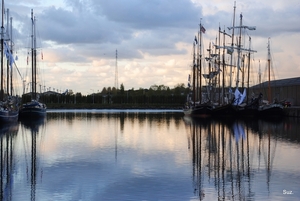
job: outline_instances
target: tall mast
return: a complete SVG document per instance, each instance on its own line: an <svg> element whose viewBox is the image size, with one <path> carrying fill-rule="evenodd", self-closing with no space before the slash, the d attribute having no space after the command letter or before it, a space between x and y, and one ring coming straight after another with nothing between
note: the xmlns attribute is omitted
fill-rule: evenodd
<svg viewBox="0 0 300 201"><path fill-rule="evenodd" d="M241 55L241 51L243 50L251 52L256 52L255 50L245 49L241 47L241 39L242 29L255 30L256 30L256 27L254 26L248 26L242 25L242 14L240 14L240 26L238 26L228 27L229 31L231 28L233 33L232 35L232 39L231 50L232 50L231 55L231 71L230 75L232 75L232 57L233 57L232 53L234 49L237 49L238 53L237 70L236 88L238 88L239 82L239 75ZM238 46L236 47L234 47L234 29L237 28L238 28L240 32L239 35ZM231 76L230 77L230 88L232 83Z"/></svg>
<svg viewBox="0 0 300 201"><path fill-rule="evenodd" d="M197 54L196 58L197 62L196 66L197 64L196 73L196 90L197 88L196 93L196 98L198 102L199 100L199 94L200 96L199 87L199 75L200 77L199 69L200 65L199 60L199 45L198 45L200 37L200 31L199 29L197 36L198 43L196 44L197 46Z"/></svg>
<svg viewBox="0 0 300 201"><path fill-rule="evenodd" d="M270 76L271 61L270 46L270 38L268 38L268 100L270 104L271 102L271 94L270 79L271 81Z"/></svg>
<svg viewBox="0 0 300 201"><path fill-rule="evenodd" d="M249 85L250 83L249 84L250 80L250 60L251 62L250 57L251 54L250 53L250 50L248 53L248 71L247 86L247 102L248 104L249 90ZM249 37L249 49L251 48L251 37Z"/></svg>
<svg viewBox="0 0 300 201"><path fill-rule="evenodd" d="M233 54L234 38L234 27L232 30L232 35L231 50L230 65L230 82L229 86L231 89L232 85L232 70L233 58ZM235 25L235 16L236 6L236 2L234 2L234 6L233 21L233 28ZM231 92L229 95L230 101L231 99Z"/></svg>
<svg viewBox="0 0 300 201"><path fill-rule="evenodd" d="M12 19L14 18L10 17L10 33L11 45L10 47L11 53L13 56L13 42L12 27ZM13 74L13 70L11 65L11 73L10 77L11 76L10 80L11 82L10 86L11 88L10 87L11 91L11 95L13 95L13 79L12 81Z"/></svg>
<svg viewBox="0 0 300 201"><path fill-rule="evenodd" d="M4 0L2 0L2 12L1 29L1 83L0 100L3 100L4 96L4 81L3 77L4 75L3 69L4 63L3 58L3 54L4 50L3 52L4 47L3 49L4 43L3 45L4 41Z"/></svg>
<svg viewBox="0 0 300 201"><path fill-rule="evenodd" d="M33 9L31 11L31 17L32 27L31 42L31 66L32 74L31 85L32 89L31 91L32 95L32 99L35 99L34 86L34 63L33 65L34 61L33 62L34 54L34 41L33 43L34 39L34 24Z"/></svg>
<svg viewBox="0 0 300 201"><path fill-rule="evenodd" d="M225 100L224 102L225 96L224 91L225 83L225 35L229 36L230 37L232 36L230 35L225 32L225 27L223 33L220 28L219 31L219 32L223 34L223 49L222 64L223 68L222 77L223 81L222 82L223 88L222 86L223 102L224 104ZM219 47L220 49L220 46Z"/></svg>
<svg viewBox="0 0 300 201"><path fill-rule="evenodd" d="M117 91L118 89L118 65L117 61L118 57L118 53L116 49L116 57L115 72L115 87Z"/></svg>
<svg viewBox="0 0 300 201"><path fill-rule="evenodd" d="M241 12L240 17L240 33L239 37L238 52L237 70L236 86L237 89L239 86L239 81L240 83L239 79L240 79L239 77L241 65L241 48L242 44L241 46L242 38L242 32L243 20L243 16Z"/></svg>
<svg viewBox="0 0 300 201"><path fill-rule="evenodd" d="M221 75L219 72L219 105L223 104L224 103L222 98L222 100L221 101ZM222 69L221 68L221 58L220 60L221 56L220 58L221 51L219 47L218 49L218 68L219 68L218 70ZM219 45L220 47L221 39L221 28L219 23L219 31L218 35L219 41ZM222 74L224 75L224 72L223 70ZM222 79L224 79L224 77L223 75ZM225 86L222 86L222 90L223 88ZM224 97L223 95L222 93L222 97ZM223 90L222 91L223 93Z"/></svg>
<svg viewBox="0 0 300 201"><path fill-rule="evenodd" d="M237 69L237 73L236 84L236 88L238 88L239 82L239 74L240 68L241 52L241 38L242 22L242 17L243 17L241 13L240 16L240 31L239 36L238 47L237 52L238 50L238 54Z"/></svg>
<svg viewBox="0 0 300 201"><path fill-rule="evenodd" d="M196 92L195 94L196 90L195 88L196 86L196 66L195 55L195 51L196 45L194 41L193 44L193 86L192 84L193 88L193 105L195 108L196 96Z"/></svg>
<svg viewBox="0 0 300 201"><path fill-rule="evenodd" d="M34 16L34 27L33 27L34 29L33 46L34 44L33 48L34 56L33 60L34 68L34 94L35 92L34 97L36 101L37 99L37 53L36 38L36 19Z"/></svg>
<svg viewBox="0 0 300 201"><path fill-rule="evenodd" d="M9 79L10 81L9 77L10 79L9 74L9 62L10 64L9 59L11 58L7 58L7 62L6 67L6 69L7 67L6 72L7 81L6 86L7 84L6 89L7 94L9 97ZM6 29L8 32L9 28L9 9L7 9L7 22L6 26L8 27ZM9 45L6 41L6 48L10 47L9 46Z"/></svg>
<svg viewBox="0 0 300 201"><path fill-rule="evenodd" d="M33 8L31 11L32 28L32 45L31 49L32 63L32 99L36 99L36 34L35 36L36 32L35 25L36 20L34 16L33 15Z"/></svg>
<svg viewBox="0 0 300 201"><path fill-rule="evenodd" d="M199 101L200 105L202 102L202 29L203 31L202 27L201 20L200 18L200 23L199 38L199 42L198 40L199 44L199 80L200 78L199 83L199 97L200 95L199 99L200 103Z"/></svg>

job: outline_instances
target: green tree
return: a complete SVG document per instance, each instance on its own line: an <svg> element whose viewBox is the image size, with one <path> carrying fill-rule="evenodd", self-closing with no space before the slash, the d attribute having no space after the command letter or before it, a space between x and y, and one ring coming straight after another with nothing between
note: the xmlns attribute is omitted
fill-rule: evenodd
<svg viewBox="0 0 300 201"><path fill-rule="evenodd" d="M125 92L123 82L120 86L120 92L123 96L124 92Z"/></svg>

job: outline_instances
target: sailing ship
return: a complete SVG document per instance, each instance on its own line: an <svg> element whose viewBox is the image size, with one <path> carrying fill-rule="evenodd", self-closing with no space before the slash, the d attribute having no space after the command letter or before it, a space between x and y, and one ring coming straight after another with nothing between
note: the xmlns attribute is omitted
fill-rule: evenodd
<svg viewBox="0 0 300 201"><path fill-rule="evenodd" d="M16 122L18 119L19 110L18 103L18 98L15 96L13 96L13 68L14 60L12 54L12 41L10 46L8 42L10 41L8 36L9 36L8 32L6 32L5 33L4 24L4 0L2 0L2 9L1 32L1 78L0 101L0 122L4 123L11 122ZM5 94L4 83L5 79L4 74L5 69L4 64L4 53L7 59L6 78L6 92ZM9 12L7 12L7 19L9 19ZM7 23L7 31L9 26L9 20ZM11 25L10 30L12 30L12 26Z"/></svg>
<svg viewBox="0 0 300 201"><path fill-rule="evenodd" d="M39 102L39 96L37 93L37 58L36 37L36 20L34 16L33 15L33 10L31 10L32 33L32 39L31 44L32 42L31 53L31 58L32 63L31 64L32 72L31 97L32 98L31 102L28 102L22 105L22 107L20 110L20 117L22 118L26 117L35 118L45 117L46 115L46 105L43 103Z"/></svg>
<svg viewBox="0 0 300 201"><path fill-rule="evenodd" d="M184 114L188 116L197 117L207 117L211 116L213 107L212 106L209 101L202 102L202 94L203 96L202 89L202 55L201 51L202 37L202 33L205 33L205 29L200 22L200 29L198 33L198 39L196 36L193 44L193 48L194 52L193 55L192 76L193 82L192 80L192 85L190 85L190 78L191 76L189 74L189 87L192 88L192 92L188 94L186 103L183 110ZM197 57L196 54L196 47L197 49Z"/></svg>
<svg viewBox="0 0 300 201"><path fill-rule="evenodd" d="M272 95L270 83L271 81L271 62L270 43L270 37L268 40L268 63L267 61L268 67L268 101L262 101L263 103L259 108L259 115L262 117L280 117L284 116L283 105L278 102L277 99L273 99L275 100L272 102L271 93Z"/></svg>
<svg viewBox="0 0 300 201"><path fill-rule="evenodd" d="M232 31L231 35L228 34L219 27L219 44L213 46L219 50L217 59L216 60L216 64L218 64L219 73L218 80L214 81L218 84L219 88L216 100L217 100L213 110L213 116L217 117L230 116L243 116L257 113L258 107L256 103L252 102L248 103L249 92L250 74L250 56L252 52L256 52L255 50L251 50L250 46L251 42L251 37L249 37L249 49L243 48L242 41L242 30L248 29L249 30L256 30L256 27L252 26L247 26L243 25L242 20L243 16L244 15L240 14L240 24L237 26L235 26L235 12L236 6L234 5L233 23L232 27L227 28ZM245 88L244 83L246 75L246 72L244 64L244 54L242 58L242 52L247 52L248 62L248 78L247 82L248 84ZM233 67L236 67L236 85L235 90L232 90L233 71ZM227 79L225 76L226 69L224 69L228 66L230 67L229 80L229 85L225 86L225 80ZM236 46L234 43L234 38L235 29L239 30L238 40ZM230 63L229 65L225 63L225 49L230 56ZM231 45L226 47L225 43L225 36L231 37ZM233 63L233 57L235 49L237 52L237 62L235 66ZM221 35L220 37L221 32L223 35L223 47L220 43ZM220 49L223 49L222 63L221 60L221 54ZM239 86L240 79L242 82L242 86ZM240 70L242 73L242 79L240 77ZM244 90L241 94L240 90ZM221 68L221 62L222 64L222 71ZM221 73L222 75L222 80L221 77Z"/></svg>

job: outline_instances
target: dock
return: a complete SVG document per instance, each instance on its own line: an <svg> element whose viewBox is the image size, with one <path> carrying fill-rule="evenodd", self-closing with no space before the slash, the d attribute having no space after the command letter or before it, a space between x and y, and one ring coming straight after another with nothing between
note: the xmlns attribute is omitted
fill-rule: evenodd
<svg viewBox="0 0 300 201"><path fill-rule="evenodd" d="M294 117L300 117L300 106L293 106L291 107L285 107L284 110L285 116Z"/></svg>

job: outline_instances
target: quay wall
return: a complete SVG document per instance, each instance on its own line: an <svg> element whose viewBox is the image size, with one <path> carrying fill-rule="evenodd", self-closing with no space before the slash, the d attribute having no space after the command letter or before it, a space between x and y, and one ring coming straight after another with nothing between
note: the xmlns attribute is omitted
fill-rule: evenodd
<svg viewBox="0 0 300 201"><path fill-rule="evenodd" d="M294 117L300 117L300 106L291 106L293 107L288 107L284 108L284 110L285 116Z"/></svg>

